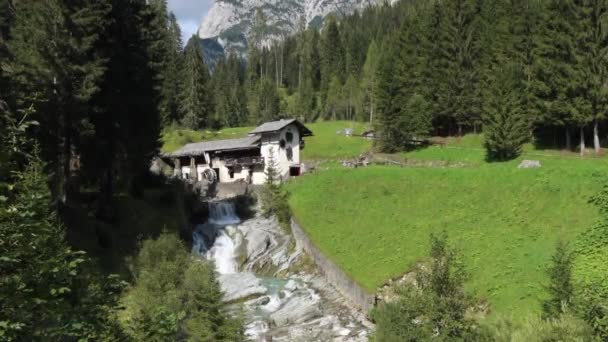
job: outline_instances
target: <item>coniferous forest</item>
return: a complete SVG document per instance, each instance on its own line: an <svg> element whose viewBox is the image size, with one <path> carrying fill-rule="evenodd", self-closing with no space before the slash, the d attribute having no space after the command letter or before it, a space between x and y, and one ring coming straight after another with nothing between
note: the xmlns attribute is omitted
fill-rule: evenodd
<svg viewBox="0 0 608 342"><path fill-rule="evenodd" d="M311 27L302 18L293 35L277 38L259 11L248 35L248 51L245 57L229 50L219 60L208 61L198 36L183 42L176 17L167 9L167 0L0 0L0 340L13 341L169 341L241 341L244 335L242 320L226 313L212 265L194 262L181 238L164 223L153 234L128 233L118 221L141 210L151 187L155 187L160 207L183 207L177 187L149 176L150 161L159 154L162 132L175 129L215 130L227 127L253 126L267 121L290 117L306 122L346 119L365 123L376 131L375 150L391 153L409 149L434 136L454 136L482 132L488 161L516 159L525 143L598 154L608 129L608 0L407 0L370 7L345 16L329 15L321 27ZM462 289L464 275L450 269L453 256L442 240L433 240L434 267L445 279L429 274L418 293L409 293L388 312L377 312L378 340L391 340L406 314L411 322L430 304L441 313L413 341L436 333L434 329L445 323L454 334L441 336L449 340L489 340L464 319L471 302ZM606 336L605 306L580 319L572 316L560 305L570 300L569 259L565 247L558 247L552 270L553 291L543 310L556 321L542 321L577 336ZM88 234L89 225L95 238L93 251L125 247L111 237L129 234L129 246L140 251L118 269L104 265L103 254L83 253L71 240Z"/></svg>

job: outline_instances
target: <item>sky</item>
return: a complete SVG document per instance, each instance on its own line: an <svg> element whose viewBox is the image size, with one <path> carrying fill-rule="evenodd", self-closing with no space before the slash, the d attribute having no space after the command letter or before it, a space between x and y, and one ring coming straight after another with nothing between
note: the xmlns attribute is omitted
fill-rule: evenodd
<svg viewBox="0 0 608 342"><path fill-rule="evenodd" d="M182 31L182 36L184 43L194 34L196 33L202 19L208 11L213 3L213 0L168 0L169 8L176 16Z"/></svg>

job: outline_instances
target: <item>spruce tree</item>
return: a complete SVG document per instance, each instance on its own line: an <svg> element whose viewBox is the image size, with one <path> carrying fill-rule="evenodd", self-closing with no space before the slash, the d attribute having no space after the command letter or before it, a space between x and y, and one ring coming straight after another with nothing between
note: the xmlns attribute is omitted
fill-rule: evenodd
<svg viewBox="0 0 608 342"><path fill-rule="evenodd" d="M523 145L529 137L530 122L524 111L522 92L523 86L521 81L522 76L515 64L493 69L494 77L489 81L489 85L484 95L485 102L484 109L484 128L485 144L488 160L507 160L515 158L520 154Z"/></svg>
<svg viewBox="0 0 608 342"><path fill-rule="evenodd" d="M377 146L381 151L388 152L395 152L403 148L405 144L400 125L400 116L399 109L395 102L399 89L395 78L395 74L393 69L396 58L393 46L393 40L387 38L382 45L382 54L379 60L377 79L378 80L375 97L377 100L378 119L375 125L380 138L376 142Z"/></svg>
<svg viewBox="0 0 608 342"><path fill-rule="evenodd" d="M189 41L185 49L183 74L182 93L180 99L180 110L182 114L182 124L191 129L198 129L210 126L213 110L211 101L212 97L208 69L204 62L199 44L199 37L193 36Z"/></svg>
<svg viewBox="0 0 608 342"><path fill-rule="evenodd" d="M43 172L44 164L33 152L25 171L16 173L16 182L12 184L10 198L0 196L0 272L2 276L0 283L0 334L3 341L44 341L95 340L116 341L122 339L115 315L118 305L118 295L123 285L114 277L104 279L90 272L89 260L84 253L70 250L65 239L65 231L52 207L52 198L47 185L48 180Z"/></svg>
<svg viewBox="0 0 608 342"><path fill-rule="evenodd" d="M111 7L109 0L68 2L56 0L44 1L27 0L15 2L15 20L9 44L9 50L12 56L10 70L11 87L17 108L27 108L33 105L37 111L36 118L45 129L40 132L43 154L55 170L54 191L56 198L61 202L66 202L68 194L68 182L71 177L70 164L74 150L80 149L81 133L87 133L90 119L89 115L94 111L90 103L91 98L100 91L100 82L106 70L106 58L98 47L100 32L104 32L109 24L109 14Z"/></svg>
<svg viewBox="0 0 608 342"><path fill-rule="evenodd" d="M377 83L377 71L380 53L379 46L374 39L369 45L362 73L361 88L363 92L363 99L364 105L367 109L369 125L373 125L374 121L374 114L376 109L375 90Z"/></svg>
<svg viewBox="0 0 608 342"><path fill-rule="evenodd" d="M151 24L148 5L143 0L112 0L111 25L103 33L100 46L106 56L108 68L100 86L101 91L92 99L97 110L91 113L92 129L85 137L81 156L83 176L93 184L100 187L99 214L103 214L110 204L117 185L121 185L124 189L138 195L137 181L144 172L148 170L150 160L157 154L159 146L160 124L157 89L155 84L156 76L149 53L152 42L148 31Z"/></svg>
<svg viewBox="0 0 608 342"><path fill-rule="evenodd" d="M177 22L177 19L173 13L169 13L169 24L168 28L169 32L168 37L170 43L169 53L161 95L161 113L162 124L165 126L172 123L176 123L180 121L179 100L180 88L182 80L183 52L181 34L181 30Z"/></svg>
<svg viewBox="0 0 608 342"><path fill-rule="evenodd" d="M320 44L320 52L321 64L320 68L321 74L321 94L324 104L331 84L337 78L342 84L345 71L345 61L343 48L339 29L337 21L334 16L329 16L322 32L322 36ZM326 114L334 114L326 111L331 110L331 106L325 104Z"/></svg>
<svg viewBox="0 0 608 342"><path fill-rule="evenodd" d="M557 244L555 251L551 259L551 264L547 269L547 273L549 277L549 283L546 289L549 295L548 299L543 302L543 312L546 317L555 318L562 314L567 306L571 304L574 296L574 288L572 278L572 272L574 260L573 254L569 250L567 244L560 240Z"/></svg>
<svg viewBox="0 0 608 342"><path fill-rule="evenodd" d="M586 98L589 104L590 116L593 122L593 140L595 154L599 153L600 148L599 129L599 122L607 117L605 109L608 104L608 88L605 82L608 76L608 61L607 57L608 47L608 34L605 24L605 19L608 14L608 1L602 0L583 1L580 20L583 24L582 37L582 48L584 55L584 64L587 83L585 87L586 93Z"/></svg>
<svg viewBox="0 0 608 342"><path fill-rule="evenodd" d="M571 130L572 126L583 128L590 119L590 113L589 104L585 97L585 74L584 59L581 54L580 43L582 30L581 9L579 2L571 0L549 0L547 10L542 13L545 15L543 28L539 35L538 55L535 64L533 90L535 94L543 104L542 110L545 114L542 120L545 124L564 128L566 144L566 148L571 149Z"/></svg>

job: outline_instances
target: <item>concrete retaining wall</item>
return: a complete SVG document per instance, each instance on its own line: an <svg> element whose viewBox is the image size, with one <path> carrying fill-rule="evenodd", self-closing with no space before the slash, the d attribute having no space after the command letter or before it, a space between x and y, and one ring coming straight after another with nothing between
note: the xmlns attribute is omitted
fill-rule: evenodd
<svg viewBox="0 0 608 342"><path fill-rule="evenodd" d="M362 310L366 315L374 306L376 301L375 296L367 293L342 270L324 255L312 242L307 235L293 218L291 224L292 232L297 244L303 248L312 258L315 263L330 284L332 284L341 294L355 306Z"/></svg>

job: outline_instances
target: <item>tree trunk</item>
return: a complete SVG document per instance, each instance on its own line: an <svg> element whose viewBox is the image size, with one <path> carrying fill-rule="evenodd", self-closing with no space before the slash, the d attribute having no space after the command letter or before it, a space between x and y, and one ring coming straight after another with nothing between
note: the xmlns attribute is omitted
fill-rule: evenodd
<svg viewBox="0 0 608 342"><path fill-rule="evenodd" d="M568 126L566 126L565 129L566 144L566 148L567 150L571 150L572 145L571 142L571 135L570 130Z"/></svg>
<svg viewBox="0 0 608 342"><path fill-rule="evenodd" d="M593 131L594 137L594 148L595 154L599 154L601 149L599 135L599 124L597 120L595 120L594 123L594 127Z"/></svg>
<svg viewBox="0 0 608 342"><path fill-rule="evenodd" d="M373 79L371 85L370 104L370 128L373 128L374 107L374 84Z"/></svg>
<svg viewBox="0 0 608 342"><path fill-rule="evenodd" d="M581 126L580 129L580 155L583 156L584 156L585 152L585 140L584 131L584 127Z"/></svg>

